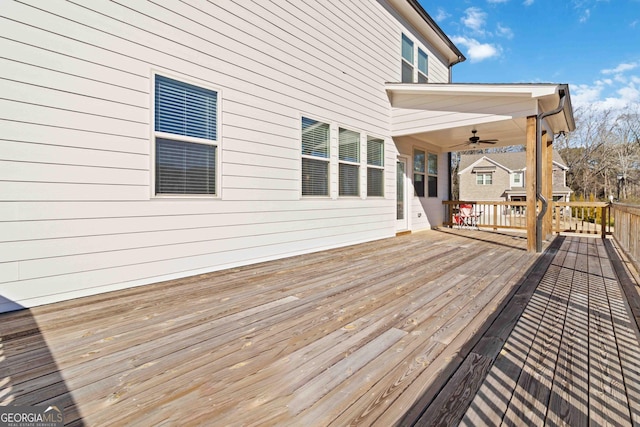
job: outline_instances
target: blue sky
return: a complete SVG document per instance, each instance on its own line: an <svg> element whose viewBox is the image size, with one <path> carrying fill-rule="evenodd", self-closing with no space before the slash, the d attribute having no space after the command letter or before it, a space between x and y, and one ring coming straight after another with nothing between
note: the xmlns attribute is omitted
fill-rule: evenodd
<svg viewBox="0 0 640 427"><path fill-rule="evenodd" d="M640 102L640 0L419 0L424 8L465 55L468 60L453 67L453 81L477 83L569 83L573 106L592 105L602 108L620 109L630 104Z"/></svg>

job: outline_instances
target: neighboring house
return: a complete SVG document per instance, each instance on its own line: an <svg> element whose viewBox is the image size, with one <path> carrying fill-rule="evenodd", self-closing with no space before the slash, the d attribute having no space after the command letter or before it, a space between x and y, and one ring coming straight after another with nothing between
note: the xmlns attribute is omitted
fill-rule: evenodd
<svg viewBox="0 0 640 427"><path fill-rule="evenodd" d="M506 152L504 153L474 154L462 154L460 158L459 171L459 199L466 201L526 201L525 181L526 157L526 152ZM566 184L566 172L568 168L558 151L553 150L552 167L553 201L568 201L572 191Z"/></svg>
<svg viewBox="0 0 640 427"><path fill-rule="evenodd" d="M0 312L394 236L398 232L425 229L443 224L443 201L449 196L448 152L475 127L487 137L497 133L504 145L523 144L526 121L561 104L565 113L543 119L550 132L570 131L574 126L567 84L451 84L451 67L466 58L415 0L338 0L331 2L196 2L186 1L142 2L4 0L0 14Z"/></svg>

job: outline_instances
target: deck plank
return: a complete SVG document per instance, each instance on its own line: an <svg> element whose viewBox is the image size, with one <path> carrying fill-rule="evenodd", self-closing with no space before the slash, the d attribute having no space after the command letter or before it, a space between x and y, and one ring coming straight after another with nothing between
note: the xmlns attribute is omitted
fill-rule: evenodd
<svg viewBox="0 0 640 427"><path fill-rule="evenodd" d="M540 258L525 251L526 241L519 235L471 230L444 230L418 233L171 281L0 315L1 362L0 381L8 379L9 392L0 396L13 404L58 404L64 408L66 425L382 425L433 425L433 413L443 425L461 418L468 425L496 425L506 419L504 413L543 412L542 402L549 401L549 421L582 422L582 414L594 422L639 420L640 380L636 359L640 351L638 332L605 247L589 239L569 238ZM583 379L572 371L574 362L587 367ZM601 400L588 412L577 403ZM517 420L533 420L530 414ZM573 287L561 288L567 280ZM587 356L595 362L584 365Z"/></svg>

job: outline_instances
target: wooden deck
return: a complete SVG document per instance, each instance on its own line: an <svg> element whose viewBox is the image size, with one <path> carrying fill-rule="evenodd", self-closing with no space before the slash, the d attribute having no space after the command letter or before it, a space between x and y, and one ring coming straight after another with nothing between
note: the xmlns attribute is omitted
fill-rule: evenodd
<svg viewBox="0 0 640 427"><path fill-rule="evenodd" d="M573 425L607 421L617 425L639 423L640 387L638 331L600 238L558 237L541 257L527 252L525 236L467 230L431 231L121 291L0 315L0 405L57 404L64 408L68 425L364 425L459 424L515 425L566 421Z"/></svg>

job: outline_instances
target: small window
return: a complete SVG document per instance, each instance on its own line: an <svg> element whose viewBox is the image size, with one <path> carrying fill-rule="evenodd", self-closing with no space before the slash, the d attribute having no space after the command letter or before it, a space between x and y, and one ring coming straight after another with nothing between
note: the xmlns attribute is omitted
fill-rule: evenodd
<svg viewBox="0 0 640 427"><path fill-rule="evenodd" d="M521 187L523 186L522 177L523 176L522 172L515 172L513 175L513 186L516 187Z"/></svg>
<svg viewBox="0 0 640 427"><path fill-rule="evenodd" d="M302 133L301 137L302 151L302 196L329 196L329 151L330 129L329 124L302 117Z"/></svg>
<svg viewBox="0 0 640 427"><path fill-rule="evenodd" d="M492 183L492 173L477 173L476 176L476 181L477 185L491 185Z"/></svg>
<svg viewBox="0 0 640 427"><path fill-rule="evenodd" d="M419 48L418 51L418 62L417 66L418 76L418 83L428 83L428 56L423 50Z"/></svg>
<svg viewBox="0 0 640 427"><path fill-rule="evenodd" d="M419 197L425 197L425 151L415 149L414 152L413 166L414 172L414 187L415 195Z"/></svg>
<svg viewBox="0 0 640 427"><path fill-rule="evenodd" d="M438 158L437 154L428 153L428 197L438 197Z"/></svg>
<svg viewBox="0 0 640 427"><path fill-rule="evenodd" d="M360 154L360 134L350 130L339 128L339 196L359 196Z"/></svg>
<svg viewBox="0 0 640 427"><path fill-rule="evenodd" d="M401 67L402 73L402 83L410 83L414 82L414 44L406 35L402 34L402 49L401 47L402 55Z"/></svg>
<svg viewBox="0 0 640 427"><path fill-rule="evenodd" d="M165 194L184 195L216 195L216 154L218 142L217 123L218 93L214 90L206 89L162 76L155 75L154 101L155 193L159 195Z"/></svg>
<svg viewBox="0 0 640 427"><path fill-rule="evenodd" d="M384 197L384 142L382 139L371 137L367 137L367 196L374 197Z"/></svg>

